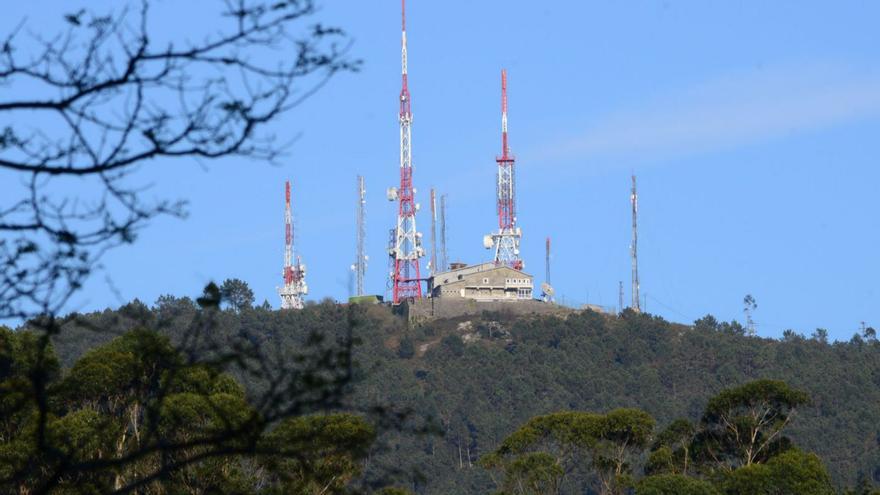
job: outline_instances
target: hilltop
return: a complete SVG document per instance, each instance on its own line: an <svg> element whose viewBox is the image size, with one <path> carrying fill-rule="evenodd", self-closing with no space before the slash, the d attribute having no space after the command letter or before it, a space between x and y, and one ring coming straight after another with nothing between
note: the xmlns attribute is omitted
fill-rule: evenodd
<svg viewBox="0 0 880 495"><path fill-rule="evenodd" d="M450 319L437 319L412 328L385 306L344 306L327 301L298 311L278 312L265 307L217 311L212 331L218 342L242 335L281 351L305 346L304 336L311 330L332 338L352 331L359 341L353 352L358 367L349 399L352 406L389 405L412 409L414 417L437 426L443 435L420 435L389 431L367 466L367 481L394 474L400 484L431 494L486 493L493 487L486 472L475 466L475 461L531 416L562 410L604 411L617 407L639 407L654 416L661 428L678 417L698 420L707 399L722 389L760 378L780 379L809 393L812 403L800 412L789 430L792 439L805 450L815 452L825 461L837 485L853 485L859 477L880 479L880 344L871 337L828 343L819 332L811 339L788 332L783 340L747 337L739 324L718 322L709 315L690 325L668 322L658 317L626 311L620 315L604 315L587 311L566 316L516 316L500 312ZM73 316L54 346L64 365L69 365L89 348L133 327L153 327L179 341L199 309L189 298L162 297L152 308L136 301L117 310ZM252 391L262 385L238 377ZM86 326L107 329L97 334Z"/></svg>

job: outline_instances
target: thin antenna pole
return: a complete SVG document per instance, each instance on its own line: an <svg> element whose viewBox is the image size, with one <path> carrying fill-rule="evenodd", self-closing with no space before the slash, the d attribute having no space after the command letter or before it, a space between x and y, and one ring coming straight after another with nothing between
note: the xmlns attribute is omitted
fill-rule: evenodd
<svg viewBox="0 0 880 495"><path fill-rule="evenodd" d="M366 201L365 196L365 184L364 177L359 175L357 178L358 200L357 211L357 255L354 269L356 276L356 296L363 296L365 293L364 289L365 275L367 264L367 257L365 251L366 225L365 210Z"/></svg>
<svg viewBox="0 0 880 495"><path fill-rule="evenodd" d="M637 226L638 206L638 198L635 173L632 177L631 203L632 207L632 242L631 246L632 268L632 309L637 312L641 312L641 306L639 294L640 284L638 270L638 230Z"/></svg>
<svg viewBox="0 0 880 495"><path fill-rule="evenodd" d="M436 193L434 188L430 189L431 225L431 246L430 269L431 274L438 273L437 258L437 231L436 224L437 220L436 203Z"/></svg>
<svg viewBox="0 0 880 495"><path fill-rule="evenodd" d="M545 281L549 286L551 283L551 238L547 236L545 246Z"/></svg>
<svg viewBox="0 0 880 495"><path fill-rule="evenodd" d="M440 198L440 216L439 220L440 224L440 258L439 262L440 264L439 271L447 271L449 268L449 264L447 248L447 228L446 217L447 195L443 193Z"/></svg>
<svg viewBox="0 0 880 495"><path fill-rule="evenodd" d="M618 305L618 313L622 313L622 312L624 308L624 285L623 281L619 281Z"/></svg>

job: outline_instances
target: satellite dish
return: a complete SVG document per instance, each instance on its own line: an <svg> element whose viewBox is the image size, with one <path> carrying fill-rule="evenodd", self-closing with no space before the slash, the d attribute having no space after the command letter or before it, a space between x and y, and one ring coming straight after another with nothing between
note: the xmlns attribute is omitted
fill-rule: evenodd
<svg viewBox="0 0 880 495"><path fill-rule="evenodd" d="M398 193L396 188L395 187L391 187L387 189L387 197L389 201L394 201L398 199Z"/></svg>
<svg viewBox="0 0 880 495"><path fill-rule="evenodd" d="M491 235L484 235L483 240L483 244L484 248L488 249L492 247L494 243Z"/></svg>
<svg viewBox="0 0 880 495"><path fill-rule="evenodd" d="M555 292L555 291L552 286L551 287L548 283L544 282L541 286L543 293L548 296L553 296Z"/></svg>

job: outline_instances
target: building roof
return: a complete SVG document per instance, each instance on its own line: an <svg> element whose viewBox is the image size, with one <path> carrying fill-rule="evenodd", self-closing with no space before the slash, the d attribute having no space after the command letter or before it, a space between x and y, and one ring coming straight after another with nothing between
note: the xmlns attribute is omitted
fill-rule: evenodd
<svg viewBox="0 0 880 495"><path fill-rule="evenodd" d="M444 280L443 284L451 281L458 280L460 276L462 277L473 274L488 271L502 269L507 269L524 275L531 278L531 275L516 269L510 267L506 265L497 265L493 262L486 262L477 264L442 272L435 273L432 277L436 280Z"/></svg>

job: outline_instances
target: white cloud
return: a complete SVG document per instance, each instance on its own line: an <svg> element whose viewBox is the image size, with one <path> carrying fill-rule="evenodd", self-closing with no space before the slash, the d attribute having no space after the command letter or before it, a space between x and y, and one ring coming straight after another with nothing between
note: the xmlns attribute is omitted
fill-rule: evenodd
<svg viewBox="0 0 880 495"><path fill-rule="evenodd" d="M598 124L557 145L545 148L544 158L580 158L611 155L637 157L664 158L726 149L804 132L817 130L848 122L880 116L880 72L837 65L815 64L807 66L779 66L727 75L628 109L598 118Z"/></svg>

